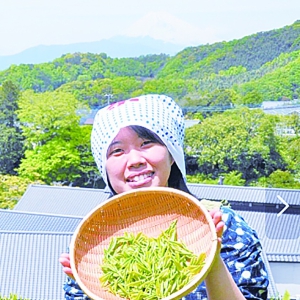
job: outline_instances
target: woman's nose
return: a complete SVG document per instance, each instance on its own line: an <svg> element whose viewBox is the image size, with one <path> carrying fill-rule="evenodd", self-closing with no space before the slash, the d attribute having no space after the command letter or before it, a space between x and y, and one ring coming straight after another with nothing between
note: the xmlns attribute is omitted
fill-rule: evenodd
<svg viewBox="0 0 300 300"><path fill-rule="evenodd" d="M132 150L128 152L127 157L127 163L128 167L138 167L145 164L146 161L142 154L139 150L132 149Z"/></svg>

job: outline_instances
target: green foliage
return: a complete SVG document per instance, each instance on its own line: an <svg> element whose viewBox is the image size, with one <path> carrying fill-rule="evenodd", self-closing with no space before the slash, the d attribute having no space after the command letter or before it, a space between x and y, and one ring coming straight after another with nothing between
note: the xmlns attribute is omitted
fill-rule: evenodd
<svg viewBox="0 0 300 300"><path fill-rule="evenodd" d="M207 175L200 173L196 173L198 174L190 175L189 174L185 177L187 177L187 182L192 183L212 184L216 184L218 183L218 179L212 179Z"/></svg>
<svg viewBox="0 0 300 300"><path fill-rule="evenodd" d="M261 104L263 101L263 97L262 93L259 92L255 90L251 90L242 96L240 98L236 103L238 104L249 105Z"/></svg>
<svg viewBox="0 0 300 300"><path fill-rule="evenodd" d="M80 117L76 113L79 108L83 108L78 100L70 94L63 92L48 92L41 94L34 93L33 91L25 91L19 103L20 107L18 113L26 140L26 146L25 157L21 162L20 168L18 170L20 176L33 180L41 180L48 184L55 182L60 182L71 185L77 183L83 185L91 180L94 184L93 178L99 179L94 174L97 170L90 149L90 141L91 127L80 126L79 121Z"/></svg>
<svg viewBox="0 0 300 300"><path fill-rule="evenodd" d="M84 81L74 81L64 85L59 88L58 91L68 92L72 94L82 103L86 102L90 107L97 106L102 106L107 104L107 99L106 94L113 94L112 102L116 101L130 98L134 96L134 92L142 88L142 82L134 77L117 77L115 78L108 78L92 80Z"/></svg>
<svg viewBox="0 0 300 300"><path fill-rule="evenodd" d="M24 153L23 148L23 137L21 133L21 129L19 125L19 121L16 112L18 108L19 89L10 81L5 81L0 89L0 174L7 174L16 175L16 169L19 165Z"/></svg>
<svg viewBox="0 0 300 300"><path fill-rule="evenodd" d="M231 172L222 175L220 176L224 179L223 183L224 185L243 186L245 185L245 180L241 178L243 174L236 171L231 171ZM192 183L212 184L219 184L219 178L213 179L209 176L211 175L206 175L202 173L196 173L198 174L191 175L187 175L187 182Z"/></svg>
<svg viewBox="0 0 300 300"><path fill-rule="evenodd" d="M30 179L22 178L17 176L5 175L0 175L0 208L3 209L13 209L13 208L18 201L19 201L26 190L29 184L43 184L43 182L39 181L34 182L29 180Z"/></svg>
<svg viewBox="0 0 300 300"><path fill-rule="evenodd" d="M267 69L273 69L266 72L264 71L264 67L260 68L264 75L253 79L252 80L240 85L237 90L240 94L244 94L250 91L256 91L262 95L264 100L273 100L292 99L300 97L299 91L300 73L300 51L296 51L290 54L282 54L271 63L273 64L267 64ZM279 62L284 61L284 64Z"/></svg>
<svg viewBox="0 0 300 300"><path fill-rule="evenodd" d="M195 86L195 81L191 80L187 81L183 79L174 77L176 78L161 78L149 80L145 81L142 88L142 93L145 94L151 93L166 94L174 98L175 100L184 96L189 93L193 92L195 89L194 84Z"/></svg>
<svg viewBox="0 0 300 300"><path fill-rule="evenodd" d="M290 300L290 293L286 290L283 296L282 300Z"/></svg>
<svg viewBox="0 0 300 300"><path fill-rule="evenodd" d="M224 173L229 174L232 170L242 174L242 179L249 181L254 180L262 176L269 175L276 169L285 168L277 148L277 139L275 135L275 131L276 117L266 115L260 110L251 110L243 107L242 109L227 111L220 115L216 115L206 119L199 124L186 129L186 136L185 140L186 146L185 150L188 156L197 157L198 171L204 174L211 174L213 179Z"/></svg>
<svg viewBox="0 0 300 300"><path fill-rule="evenodd" d="M8 297L4 297L0 295L0 300L30 300L28 299L18 297L16 294L10 294L10 296Z"/></svg>
<svg viewBox="0 0 300 300"><path fill-rule="evenodd" d="M295 179L293 175L290 171L275 170L274 172L270 174L266 181L268 187L279 188L283 187L293 189L300 189L300 182L296 180Z"/></svg>
<svg viewBox="0 0 300 300"><path fill-rule="evenodd" d="M240 39L227 42L221 42L193 47L188 47L173 57L163 54L142 56L134 58L111 58L103 53L99 54L83 53L66 54L52 62L34 65L30 64L12 65L7 70L0 72L0 84L9 79L22 90L30 89L38 92L53 91L70 83L66 88L70 93L76 93L76 85L81 87L78 93L78 99L88 101L89 105L100 105L105 103L105 83L99 83L103 79L109 79L113 80L120 78L126 83L126 77L130 78L131 83L122 84L119 80L120 86L111 86L111 92L115 95L114 100L117 101L143 93L165 93L177 99L187 98L186 101L196 95L201 98L203 95L213 93L214 90L235 90L237 97L242 99L240 103L260 104L262 100L295 99L299 97L300 89L299 78L300 74L299 59L300 41L299 37L300 29L296 22L290 26L251 35ZM235 103L235 99L231 99L231 103ZM90 85L93 90L88 90Z"/></svg>
<svg viewBox="0 0 300 300"><path fill-rule="evenodd" d="M26 138L26 142L27 150L44 144L48 141L56 137L64 137L66 141L70 140L69 134L74 128L78 128L80 127L79 123L80 117L77 113L77 110L85 108L75 97L70 94L61 92L47 92L42 94L34 93L31 89L22 94L19 103L19 110L17 111L21 124L23 134Z"/></svg>
<svg viewBox="0 0 300 300"><path fill-rule="evenodd" d="M186 48L172 58L164 54L142 56L134 58L110 58L104 53L97 54L81 53L67 54L48 63L12 65L7 70L0 72L0 174L18 174L32 180L40 179L48 183L60 181L66 184L95 187L99 182L99 176L90 151L89 143L90 127L79 126L79 113L108 104L107 94L114 95L110 100L114 102L148 93L160 93L170 95L182 107L188 119L198 119L201 123L187 130L186 141L186 151L191 159L187 164L190 180L198 180L216 184L220 175L225 177L224 183L282 186L296 187L300 177L300 160L299 115L284 117L265 116L260 110L243 110L244 105L251 108L259 106L265 100L284 100L300 98L300 29L299 21L290 26L251 35L240 39ZM296 133L290 136L278 135L278 129L285 126L292 129ZM275 171L284 172L281 180ZM234 111L230 108L241 108Z"/></svg>
<svg viewBox="0 0 300 300"><path fill-rule="evenodd" d="M126 76L132 77L153 78L164 63L169 59L167 55L163 54L159 55L155 55L141 56L137 58L129 58L113 59L104 54L78 53L64 55L60 58L56 59L52 62L33 65L31 64L26 65L22 64L19 66L11 65L9 69L0 72L0 83L6 80L11 80L23 90L31 89L37 92L53 91L64 84L76 81L86 81L107 78L123 77Z"/></svg>
<svg viewBox="0 0 300 300"><path fill-rule="evenodd" d="M224 180L223 184L225 185L240 186L244 186L245 184L245 180L242 178L243 174L237 171L232 171L228 173L223 175L224 176Z"/></svg>
<svg viewBox="0 0 300 300"><path fill-rule="evenodd" d="M299 152L300 146L300 116L296 114L292 114L294 115L282 116L277 126L278 129L283 128L289 128L294 130L295 134L291 135L281 136L279 143L280 154L283 158L289 170L294 173L300 173L300 150Z"/></svg>

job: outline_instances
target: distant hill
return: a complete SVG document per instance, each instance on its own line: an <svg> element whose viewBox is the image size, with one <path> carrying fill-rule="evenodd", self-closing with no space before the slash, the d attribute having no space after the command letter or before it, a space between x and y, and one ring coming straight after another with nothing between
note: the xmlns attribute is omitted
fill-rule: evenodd
<svg viewBox="0 0 300 300"><path fill-rule="evenodd" d="M65 45L42 45L30 48L14 55L4 56L0 56L0 70L6 70L10 65L29 64L36 64L50 62L56 58L60 57L65 54L72 53L92 53L97 54L104 53L113 58L137 57L142 55L155 54L161 54L174 55L183 49L183 45L178 45L149 37L134 37L118 36L112 38L93 42L77 43Z"/></svg>
<svg viewBox="0 0 300 300"><path fill-rule="evenodd" d="M233 102L251 104L258 104L263 101L300 99L300 20L292 24L281 28L258 33L227 42L221 42L184 48L173 55L168 55L167 52L172 53L168 43L158 42L159 48L153 48L157 44L150 38L120 38L110 40L111 50L106 51L103 43L101 47L94 43L90 43L90 49L77 46L76 51L72 52L71 48L65 48L66 54L60 56L52 50L50 54L57 57L50 62L38 63L24 63L18 66L12 65L4 71L0 71L0 84L9 79L22 90L31 89L37 92L41 92L59 90L73 93L79 100L86 101L91 107L106 104L105 94L113 94L113 100L117 101L145 93L165 93L176 99L181 101L180 105L189 107L200 106L229 105ZM119 50L123 50L123 56L119 58L113 57L114 53ZM126 58L125 53L136 46L138 54L128 53ZM135 42L142 41L143 46L137 47ZM173 43L172 52L177 52ZM147 54L142 53L142 49L146 49ZM38 54L47 52L39 50Z"/></svg>
<svg viewBox="0 0 300 300"><path fill-rule="evenodd" d="M263 32L259 32L255 34L243 37L243 38L226 42L219 42L211 44L194 47L188 47L178 53L173 59L168 62L158 75L164 77L174 73L176 67L179 76L184 79L191 78L195 78L202 79L208 75L213 73L217 74L221 71L228 70L231 68L245 67L245 71L249 72L257 70L265 64L274 60L282 54L300 50L300 21L297 21L291 25L281 28Z"/></svg>

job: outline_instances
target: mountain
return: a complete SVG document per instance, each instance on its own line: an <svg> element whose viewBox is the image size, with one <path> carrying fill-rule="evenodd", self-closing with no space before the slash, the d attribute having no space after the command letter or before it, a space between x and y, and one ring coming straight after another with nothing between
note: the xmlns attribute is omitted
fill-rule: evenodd
<svg viewBox="0 0 300 300"><path fill-rule="evenodd" d="M184 99L184 106L192 106L193 101L200 101L202 105L207 105L207 99L214 99L208 103L222 102L227 103L224 99L230 99L233 93L240 100L246 95L250 95L251 101L255 104L260 101L284 99L285 100L300 99L300 87L299 83L300 73L300 20L281 28L257 33L235 40L184 48L173 56L162 54L143 55L119 59L109 57L104 51L104 47L96 50L99 54L95 53L87 53L77 48L77 52L55 58L52 62L40 64L29 64L10 68L0 73L0 84L6 80L10 80L23 90L32 89L37 92L53 91L57 89L76 92L76 97L89 102L89 106L96 106L106 101L104 94L113 93L115 101L143 93L160 92L167 94L177 99ZM149 41L148 51L153 44L151 38L145 36L143 41ZM131 45L127 45L123 51L129 49ZM121 47L115 43L115 50ZM123 36L123 41L128 39Z"/></svg>
<svg viewBox="0 0 300 300"><path fill-rule="evenodd" d="M208 42L216 39L214 32L210 29L205 28L201 29L186 22L172 15L165 12L161 12L151 12L139 19L123 32L123 36L134 37L145 37L147 36L157 40L162 40L166 42L178 45L182 45L184 47L193 46L197 46Z"/></svg>
<svg viewBox="0 0 300 300"><path fill-rule="evenodd" d="M110 57L115 58L119 58L138 57L142 55L155 54L165 54L173 56L186 47L195 46L208 41L214 38L214 33L210 30L204 29L200 29L168 13L156 11L143 16L126 29L118 36L93 42L75 43L64 45L40 45L25 50L17 54L6 56L0 56L0 70L6 69L13 64L17 65L22 64L35 64L49 62L68 53L92 53L96 54L105 53Z"/></svg>
<svg viewBox="0 0 300 300"><path fill-rule="evenodd" d="M22 64L35 64L49 62L67 53L96 53L94 54L104 53L113 58L137 57L142 55L153 54L162 54L174 55L183 49L182 45L170 42L152 38L148 36L137 37L121 36L117 36L112 38L93 42L77 43L65 45L42 45L30 48L14 55L4 56L0 56L0 70L4 70L13 64L17 65Z"/></svg>

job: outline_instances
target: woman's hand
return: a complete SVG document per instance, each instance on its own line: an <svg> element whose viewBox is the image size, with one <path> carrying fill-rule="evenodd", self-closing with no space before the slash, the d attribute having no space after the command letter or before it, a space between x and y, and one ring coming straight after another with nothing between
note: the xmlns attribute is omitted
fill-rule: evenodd
<svg viewBox="0 0 300 300"><path fill-rule="evenodd" d="M206 288L209 299L238 300L246 300L245 298L234 281L219 253L216 257L213 263L210 271L207 276L205 280ZM222 220L222 213L219 208L215 208L209 211L216 229L218 240L218 251L220 252L221 248L222 236L225 224ZM223 289L225 285L226 289Z"/></svg>
<svg viewBox="0 0 300 300"><path fill-rule="evenodd" d="M218 245L219 251L221 247L222 237L224 227L224 223L222 220L222 213L220 209L219 208L215 208L209 211L209 212L212 218L213 222L215 226L218 239Z"/></svg>
<svg viewBox="0 0 300 300"><path fill-rule="evenodd" d="M63 267L63 272L67 275L73 279L74 279L74 278L70 263L70 257L68 253L62 253L60 256L59 261L62 265Z"/></svg>

